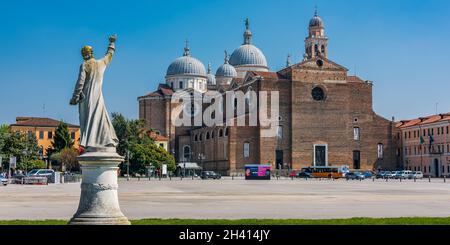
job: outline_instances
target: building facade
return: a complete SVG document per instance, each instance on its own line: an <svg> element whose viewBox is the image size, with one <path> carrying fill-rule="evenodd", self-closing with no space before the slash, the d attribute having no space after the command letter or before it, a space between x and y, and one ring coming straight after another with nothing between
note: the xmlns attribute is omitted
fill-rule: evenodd
<svg viewBox="0 0 450 245"><path fill-rule="evenodd" d="M328 59L328 39L322 19L316 13L309 22L308 35L305 40L304 59L292 66L289 61L284 69L277 71L271 71L263 52L252 43L252 34L247 19L244 35L244 42L228 57L226 53L224 62L213 76L209 65L207 73L202 63L190 55L189 47L185 47L183 57L177 59L169 66L165 84L160 84L156 91L138 98L139 106L139 117L145 121L147 126L169 139L169 150L175 157L178 162L196 162L205 169L226 173L242 170L246 164L270 164L275 168L298 169L309 166L348 166L354 169L396 169L399 159L396 153L396 137L397 129L393 121L384 119L373 111L372 100L373 83L355 76L348 75L348 69ZM252 90L256 93L276 91L279 95L279 116L276 120L278 132L272 137L263 137L263 132L266 128L259 124L255 126L236 126L226 125L187 127L176 127L169 121L175 105L171 103L172 94L181 89L201 93L205 93L204 78L206 78L206 91L213 90L224 94L228 91L241 91L245 94ZM248 112L241 115L235 114L234 121L241 117L248 119ZM197 113L197 106L193 102L191 110L193 116ZM248 109L254 102L246 99L245 105ZM261 107L261 103L255 103L257 108Z"/></svg>
<svg viewBox="0 0 450 245"><path fill-rule="evenodd" d="M424 175L435 177L450 176L450 136L449 132L450 122L450 113L435 115L409 120L399 121L396 126L399 130L397 137L399 140L399 144L397 150L397 154L401 156L401 159L404 169L415 171L422 171Z"/></svg>
<svg viewBox="0 0 450 245"><path fill-rule="evenodd" d="M60 121L48 118L30 117L16 117L16 123L10 125L10 129L14 132L21 132L36 137L38 145L41 149L41 153L44 159L48 158L47 153L47 149L51 148L53 139L57 128L61 122ZM71 137L74 142L74 146L77 150L79 148L80 138L80 127L76 125L67 124Z"/></svg>

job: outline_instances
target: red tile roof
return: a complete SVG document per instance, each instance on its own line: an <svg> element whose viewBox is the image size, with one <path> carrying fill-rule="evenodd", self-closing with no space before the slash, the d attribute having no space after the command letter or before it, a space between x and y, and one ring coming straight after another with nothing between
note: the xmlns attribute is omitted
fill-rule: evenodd
<svg viewBox="0 0 450 245"><path fill-rule="evenodd" d="M57 120L49 118L31 117L16 117L16 122L15 124L11 124L11 126L22 126L41 127L58 127L61 122ZM75 128L79 128L79 126L77 125L66 123L68 127Z"/></svg>
<svg viewBox="0 0 450 245"><path fill-rule="evenodd" d="M158 134L154 132L150 132L149 135L153 140L158 141L167 141L169 140L168 137L163 136Z"/></svg>
<svg viewBox="0 0 450 245"><path fill-rule="evenodd" d="M445 113L443 114L433 115L410 120L403 120L399 122L397 122L396 127L400 128L404 128L419 125L424 125L437 122L444 121L450 121L450 113Z"/></svg>

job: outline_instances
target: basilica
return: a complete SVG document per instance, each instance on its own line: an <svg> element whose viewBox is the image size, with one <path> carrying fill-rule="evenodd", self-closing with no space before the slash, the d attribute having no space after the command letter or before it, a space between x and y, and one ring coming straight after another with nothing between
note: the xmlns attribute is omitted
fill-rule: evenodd
<svg viewBox="0 0 450 245"><path fill-rule="evenodd" d="M383 169L396 169L398 162L396 150L396 130L395 123L376 114L372 106L372 82L349 74L345 67L330 60L328 56L328 42L323 21L316 12L309 22L308 35L305 39L303 60L291 65L290 58L286 63L286 67L278 71L271 70L263 52L253 44L253 38L248 19L246 22L242 45L236 48L230 55L226 54L222 65L213 74L210 63L207 70L202 62L193 57L187 44L182 56L174 60L168 67L165 78L165 83L159 85L156 90L138 98L139 106L139 118L145 121L146 126L168 141L168 149L175 157L178 163L195 162L205 170L212 170L225 174L242 170L246 164L271 164L273 168L290 169L298 169L309 166L347 166L352 169L372 170ZM203 93L210 91L217 91L223 94L229 91L241 91L245 94L249 91L277 91L279 95L279 115L277 119L277 133L272 137L262 137L263 125L247 126L219 125L209 126L174 126L171 122L171 116L174 106L171 102L172 95L181 90Z"/></svg>

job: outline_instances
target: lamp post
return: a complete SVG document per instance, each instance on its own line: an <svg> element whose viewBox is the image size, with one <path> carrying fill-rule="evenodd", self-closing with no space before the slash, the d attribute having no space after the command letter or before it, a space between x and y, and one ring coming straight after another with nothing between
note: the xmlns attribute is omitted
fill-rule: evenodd
<svg viewBox="0 0 450 245"><path fill-rule="evenodd" d="M198 156L199 161L200 159L201 168L202 166L202 171L204 171L204 169L203 160L207 158L206 157L204 153L199 153Z"/></svg>
<svg viewBox="0 0 450 245"><path fill-rule="evenodd" d="M131 155L132 155L128 149L127 148L126 154L127 160L127 164L126 162L127 166L127 181L131 180L130 179L129 167L130 165L130 159Z"/></svg>

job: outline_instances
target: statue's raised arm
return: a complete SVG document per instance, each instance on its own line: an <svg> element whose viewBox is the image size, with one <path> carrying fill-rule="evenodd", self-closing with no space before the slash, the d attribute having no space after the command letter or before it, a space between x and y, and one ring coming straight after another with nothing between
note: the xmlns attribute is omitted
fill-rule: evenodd
<svg viewBox="0 0 450 245"><path fill-rule="evenodd" d="M107 65L111 62L113 54L114 54L115 50L115 41L117 40L117 36L116 34L109 36L109 44L108 49L106 54L102 60L105 64L106 65Z"/></svg>

